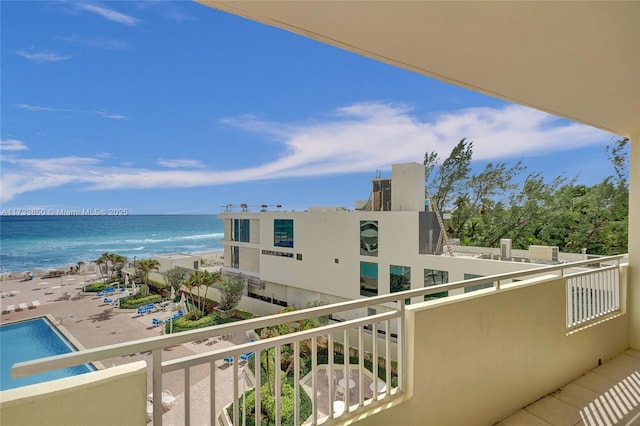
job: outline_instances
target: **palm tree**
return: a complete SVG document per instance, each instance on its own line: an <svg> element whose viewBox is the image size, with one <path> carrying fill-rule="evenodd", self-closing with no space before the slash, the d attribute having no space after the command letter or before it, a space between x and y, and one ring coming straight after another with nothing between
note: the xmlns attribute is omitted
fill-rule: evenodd
<svg viewBox="0 0 640 426"><path fill-rule="evenodd" d="M204 308L200 294L201 287L205 285L205 293L204 298L206 302L209 287L219 279L219 273L211 273L205 270L206 271L196 271L189 279L186 283L189 289L190 294L193 301L193 290L194 286L197 290L198 298L198 309L204 313Z"/></svg>
<svg viewBox="0 0 640 426"><path fill-rule="evenodd" d="M128 261L127 257L117 254L113 253L115 254L111 254L111 262L114 269L114 272L118 272L118 276L120 276L120 272L124 266Z"/></svg>
<svg viewBox="0 0 640 426"><path fill-rule="evenodd" d="M127 258L121 255L114 253L105 252L94 262L99 265L101 273L102 273L102 269L100 266L102 264L106 265L106 274L108 279L112 279L113 272L118 271L122 268L127 261Z"/></svg>
<svg viewBox="0 0 640 426"><path fill-rule="evenodd" d="M102 265L106 263L106 259L104 257L104 252L100 257L93 261L98 267L101 277L102 278L104 277L102 267Z"/></svg>
<svg viewBox="0 0 640 426"><path fill-rule="evenodd" d="M157 271L160 266L159 260L154 259L142 259L137 262L137 268L141 270L144 274L145 284L148 285L149 273L153 270Z"/></svg>

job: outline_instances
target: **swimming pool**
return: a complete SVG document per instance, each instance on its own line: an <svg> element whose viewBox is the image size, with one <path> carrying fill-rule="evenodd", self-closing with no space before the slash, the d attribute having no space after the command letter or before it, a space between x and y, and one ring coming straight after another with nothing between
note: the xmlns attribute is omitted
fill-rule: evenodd
<svg viewBox="0 0 640 426"><path fill-rule="evenodd" d="M47 372L15 379L11 379L11 368L15 363L72 352L78 350L44 317L28 320L0 326L0 390L5 390L27 385L80 374L97 370L93 366L86 364Z"/></svg>

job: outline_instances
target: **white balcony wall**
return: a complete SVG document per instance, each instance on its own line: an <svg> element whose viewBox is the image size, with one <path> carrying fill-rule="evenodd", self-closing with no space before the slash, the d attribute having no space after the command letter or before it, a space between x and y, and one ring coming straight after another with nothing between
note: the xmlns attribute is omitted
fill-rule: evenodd
<svg viewBox="0 0 640 426"><path fill-rule="evenodd" d="M90 425L94 426L131 425L146 425L147 368L144 360L104 370L3 391L0 406L2 424L9 425L49 426L54 425Z"/></svg>
<svg viewBox="0 0 640 426"><path fill-rule="evenodd" d="M408 369L408 393L405 401L370 416L361 416L361 424L386 426L390 424L458 425L466 424L491 425L530 403L551 392L598 365L599 359L605 361L629 348L629 318L623 296L621 314L568 335L566 325L565 279L550 278L531 280L538 285L519 284L498 292L491 290L479 291L460 300L460 296L453 296L447 301L428 302L407 307ZM623 266L621 276L621 294L626 294L627 268Z"/></svg>

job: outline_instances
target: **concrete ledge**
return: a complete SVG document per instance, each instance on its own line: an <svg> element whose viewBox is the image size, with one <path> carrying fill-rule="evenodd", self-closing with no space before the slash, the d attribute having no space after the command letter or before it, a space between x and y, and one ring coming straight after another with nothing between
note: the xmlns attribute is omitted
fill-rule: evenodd
<svg viewBox="0 0 640 426"><path fill-rule="evenodd" d="M21 387L0 392L0 410L2 414L2 423L8 425L88 425L114 425L118 424L137 425L147 425L146 406L147 373L146 362L139 361L81 375Z"/></svg>

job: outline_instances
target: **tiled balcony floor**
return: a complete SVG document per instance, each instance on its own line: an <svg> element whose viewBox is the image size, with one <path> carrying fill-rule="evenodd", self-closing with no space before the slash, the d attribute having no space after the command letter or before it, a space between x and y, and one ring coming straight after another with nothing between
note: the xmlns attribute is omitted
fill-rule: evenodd
<svg viewBox="0 0 640 426"><path fill-rule="evenodd" d="M576 426L640 425L640 351L629 349L622 354L578 378L560 389L520 410L495 426L533 425Z"/></svg>

